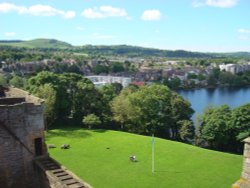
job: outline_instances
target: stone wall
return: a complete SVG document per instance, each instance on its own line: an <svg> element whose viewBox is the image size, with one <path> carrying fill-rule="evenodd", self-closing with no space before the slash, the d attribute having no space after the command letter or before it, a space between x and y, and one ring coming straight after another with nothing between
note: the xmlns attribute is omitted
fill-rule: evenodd
<svg viewBox="0 0 250 188"><path fill-rule="evenodd" d="M0 174L0 187L9 188L29 188L38 187L36 178L34 175L34 169L33 160L36 155L35 142L34 142L36 138L41 138L42 142L42 154L46 155L47 153L46 147L44 143L44 129L43 112L44 108L42 100L38 100L38 98L31 96L21 90L17 89L11 89L11 91L7 93L6 98L1 99L11 101L11 95L16 98L17 97L25 97L25 102L19 101L13 98L13 102L14 101L18 102L16 104L10 103L13 105L0 105ZM16 96L14 96L16 91L18 91Z"/></svg>
<svg viewBox="0 0 250 188"><path fill-rule="evenodd" d="M36 165L36 170L39 181L39 185L43 188L91 188L91 186L82 180L73 173L67 169L59 163L53 159L47 156L48 157L44 156L40 157L37 157L34 161Z"/></svg>
<svg viewBox="0 0 250 188"><path fill-rule="evenodd" d="M242 178L243 178L250 182L250 138L248 138L243 141L245 142L244 149L244 158L243 167L242 176L241 174Z"/></svg>
<svg viewBox="0 0 250 188"><path fill-rule="evenodd" d="M244 156L243 163L243 169L242 171L240 180L239 180L231 186L233 187L231 188L250 188L250 137L249 137L244 140L245 144L244 145L244 153L243 158Z"/></svg>
<svg viewBox="0 0 250 188"><path fill-rule="evenodd" d="M90 188L90 186L72 173L66 169L53 159L48 156L44 138L44 121L43 117L44 107L44 101L38 98L33 96L26 92L16 88L8 88L0 99L0 188Z"/></svg>

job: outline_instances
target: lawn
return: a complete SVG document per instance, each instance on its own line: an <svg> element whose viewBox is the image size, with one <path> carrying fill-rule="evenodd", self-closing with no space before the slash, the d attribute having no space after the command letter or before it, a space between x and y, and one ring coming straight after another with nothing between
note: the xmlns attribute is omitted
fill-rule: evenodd
<svg viewBox="0 0 250 188"><path fill-rule="evenodd" d="M96 188L152 188L229 188L240 176L242 165L242 156L208 150L181 143L155 138L155 173L152 173L151 163L151 150L152 146L150 137L115 131L95 130L88 130L77 128L60 129L50 130L46 135L46 144L54 144L58 147L49 150L50 155L91 185ZM60 149L60 144L70 144L71 148L67 150ZM128 157L133 154L136 155L138 162L131 162Z"/></svg>

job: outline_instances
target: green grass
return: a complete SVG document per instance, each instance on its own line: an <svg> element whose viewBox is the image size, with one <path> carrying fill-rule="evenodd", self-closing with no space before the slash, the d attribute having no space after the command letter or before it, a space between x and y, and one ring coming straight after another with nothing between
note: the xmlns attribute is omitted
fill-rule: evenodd
<svg viewBox="0 0 250 188"><path fill-rule="evenodd" d="M229 188L240 176L242 165L242 156L208 150L181 143L155 138L155 174L151 173L151 138L149 137L115 131L93 130L88 130L74 128L58 129L49 131L46 135L46 144L55 144L58 148L49 149L50 155L91 185L96 188L137 188L146 187L151 188L155 187L160 188ZM138 162L129 162L129 156L133 154L137 156ZM60 149L60 144L70 144L71 148L67 150Z"/></svg>

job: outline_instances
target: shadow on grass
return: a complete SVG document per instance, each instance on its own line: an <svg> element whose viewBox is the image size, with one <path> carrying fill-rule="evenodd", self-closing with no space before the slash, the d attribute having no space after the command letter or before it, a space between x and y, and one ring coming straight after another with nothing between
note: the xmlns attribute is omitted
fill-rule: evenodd
<svg viewBox="0 0 250 188"><path fill-rule="evenodd" d="M104 133L108 130L102 129L94 129L91 131L98 133ZM90 130L91 130L91 129L90 128Z"/></svg>
<svg viewBox="0 0 250 188"><path fill-rule="evenodd" d="M58 137L75 138L86 138L92 135L84 129L79 127L63 127L65 128L60 128L52 130L48 130L46 134L46 136L48 139L54 137Z"/></svg>

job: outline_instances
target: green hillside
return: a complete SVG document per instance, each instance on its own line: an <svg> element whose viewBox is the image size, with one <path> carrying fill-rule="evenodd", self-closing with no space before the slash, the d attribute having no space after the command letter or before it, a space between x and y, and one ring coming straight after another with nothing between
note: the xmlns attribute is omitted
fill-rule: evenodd
<svg viewBox="0 0 250 188"><path fill-rule="evenodd" d="M203 149L185 144L157 138L155 138L155 174L151 173L151 138L149 137L114 131L94 130L86 130L78 128L58 129L49 131L46 136L46 144L54 144L58 147L49 150L49 154L80 177L96 188L139 188L143 187L150 188L154 187L161 188L219 188L229 188L240 176L242 165L242 156L219 152ZM131 162L128 157L133 154L137 155L138 162ZM60 149L60 144L70 144L71 148L67 150Z"/></svg>
<svg viewBox="0 0 250 188"><path fill-rule="evenodd" d="M33 39L35 40L21 41L0 41L0 45L4 45L16 47L20 47L35 48L48 48L63 49L72 47L71 45L65 42L60 41L53 39Z"/></svg>
<svg viewBox="0 0 250 188"><path fill-rule="evenodd" d="M209 58L214 57L208 53L193 52L182 50L164 50L152 48L148 48L135 46L123 45L111 45L107 46L103 45L94 45L96 46L91 45L87 45L82 47L78 49L80 49L86 53L91 54L98 54L96 53L103 55L125 55L131 57L142 57L146 56L153 57L151 56L158 57L179 58Z"/></svg>
<svg viewBox="0 0 250 188"><path fill-rule="evenodd" d="M20 40L0 40L0 46L6 46L19 47L32 48L47 49L49 48L62 50L66 49L77 54L84 54L97 55L95 54L106 56L117 56L138 57L142 58L143 57L156 57L177 58L223 58L227 57L232 58L250 58L250 52L242 52L220 53L214 53L196 52L181 50L165 50L153 48L148 48L136 46L126 45L94 45L72 46L71 44L61 41L53 39L35 39L33 40L24 41Z"/></svg>

